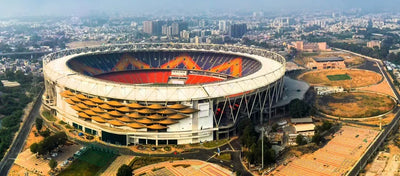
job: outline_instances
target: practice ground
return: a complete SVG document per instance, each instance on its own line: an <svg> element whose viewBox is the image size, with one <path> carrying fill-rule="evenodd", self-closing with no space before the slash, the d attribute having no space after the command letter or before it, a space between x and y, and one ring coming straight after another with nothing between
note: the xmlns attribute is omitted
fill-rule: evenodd
<svg viewBox="0 0 400 176"><path fill-rule="evenodd" d="M88 176L95 175L102 169L106 167L115 159L115 155L111 153L102 152L93 150L88 150L81 156L77 159L69 166L58 175L61 176Z"/></svg>
<svg viewBox="0 0 400 176"><path fill-rule="evenodd" d="M375 72L366 70L350 69L337 69L333 70L329 69L330 70L320 70L307 72L299 76L298 79L302 80L314 86L316 85L325 86L340 86L346 88L350 88L362 87L372 85L379 83L382 79L381 75ZM348 75L351 79L340 79L331 80L327 77L330 75ZM339 76L341 78L344 76Z"/></svg>
<svg viewBox="0 0 400 176"><path fill-rule="evenodd" d="M169 162L171 161L154 164L134 170L134 175L159 176L187 176L185 175L192 176L227 176L234 175L231 171L215 164L210 163L198 160L178 160L178 161Z"/></svg>
<svg viewBox="0 0 400 176"><path fill-rule="evenodd" d="M270 175L279 176L302 176L306 175L309 176L337 176L344 175L355 163L378 134L378 131L362 128L343 126L326 145L313 153L304 155L299 158L295 158L291 160L285 165L278 166Z"/></svg>
<svg viewBox="0 0 400 176"><path fill-rule="evenodd" d="M357 118L374 116L382 114L390 110L394 107L394 103L392 99L388 96L379 94L363 92L345 92L339 93L326 95L322 96L318 96L315 104L316 108L326 114L327 114L339 117Z"/></svg>

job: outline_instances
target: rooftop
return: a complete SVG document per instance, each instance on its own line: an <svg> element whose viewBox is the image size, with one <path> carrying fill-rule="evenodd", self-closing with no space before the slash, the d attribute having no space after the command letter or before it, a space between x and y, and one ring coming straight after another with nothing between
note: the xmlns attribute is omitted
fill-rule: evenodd
<svg viewBox="0 0 400 176"><path fill-rule="evenodd" d="M291 122L294 124L299 123L313 123L313 122L312 118L308 118L310 117L306 118L291 118Z"/></svg>
<svg viewBox="0 0 400 176"><path fill-rule="evenodd" d="M344 59L340 57L327 57L323 58L315 57L316 58L312 58L317 62L329 62L340 61L344 61Z"/></svg>
<svg viewBox="0 0 400 176"><path fill-rule="evenodd" d="M311 123L307 124L300 124L294 125L296 132L296 133L306 131L313 131L315 129L315 125Z"/></svg>

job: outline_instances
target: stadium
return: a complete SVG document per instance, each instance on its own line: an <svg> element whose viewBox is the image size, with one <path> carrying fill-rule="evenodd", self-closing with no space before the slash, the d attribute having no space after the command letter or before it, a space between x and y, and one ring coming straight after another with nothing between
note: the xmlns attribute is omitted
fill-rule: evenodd
<svg viewBox="0 0 400 176"><path fill-rule="evenodd" d="M46 55L43 59L43 69L45 81L45 92L43 96L43 108L49 111L57 118L80 130L98 137L104 142L119 145L144 144L186 144L204 142L228 137L235 134L236 127L240 118L251 118L270 117L273 105L283 96L283 78L285 71L285 59L278 54L266 50L241 46L200 44L152 43L138 43L136 44L112 45L65 50Z"/></svg>

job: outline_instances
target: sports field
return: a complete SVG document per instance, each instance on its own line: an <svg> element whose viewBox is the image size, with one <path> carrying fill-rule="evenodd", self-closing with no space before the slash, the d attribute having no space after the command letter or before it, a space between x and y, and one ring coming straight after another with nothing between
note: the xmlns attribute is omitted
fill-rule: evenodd
<svg viewBox="0 0 400 176"><path fill-rule="evenodd" d="M88 176L97 175L97 173L101 170L106 167L115 159L116 155L111 153L92 150L91 149L87 151L82 155L82 156L77 159L69 166L58 175L63 176Z"/></svg>
<svg viewBox="0 0 400 176"><path fill-rule="evenodd" d="M394 107L394 101L388 96L379 94L363 92L352 92L348 93L344 91L343 93L339 93L321 96L318 97L315 104L316 108L326 114L340 117L355 118L369 117L379 115L389 111Z"/></svg>
<svg viewBox="0 0 400 176"><path fill-rule="evenodd" d="M362 87L372 85L379 83L382 79L381 74L371 71L367 70L353 69L332 69L328 70L319 70L307 72L299 76L298 79L306 82L313 86L340 86L344 88L350 88Z"/></svg>
<svg viewBox="0 0 400 176"><path fill-rule="evenodd" d="M331 81L336 81L345 80L349 80L352 78L347 74L338 74L336 75L327 75L327 78Z"/></svg>

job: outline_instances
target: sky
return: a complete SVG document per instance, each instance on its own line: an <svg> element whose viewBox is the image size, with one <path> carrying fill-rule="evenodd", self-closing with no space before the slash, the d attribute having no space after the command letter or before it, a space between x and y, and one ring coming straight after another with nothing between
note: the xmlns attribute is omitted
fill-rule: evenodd
<svg viewBox="0 0 400 176"><path fill-rule="evenodd" d="M368 11L373 10L378 11L383 9L396 10L400 0L62 0L0 0L0 17L25 16L80 16L89 15L95 13L115 13L132 15L151 14L157 14L164 15L169 13L174 14L182 14L182 16L190 16L191 13L214 10L215 11L225 11L229 12L244 11L287 12L301 10L338 10L345 11L352 8L360 8Z"/></svg>

